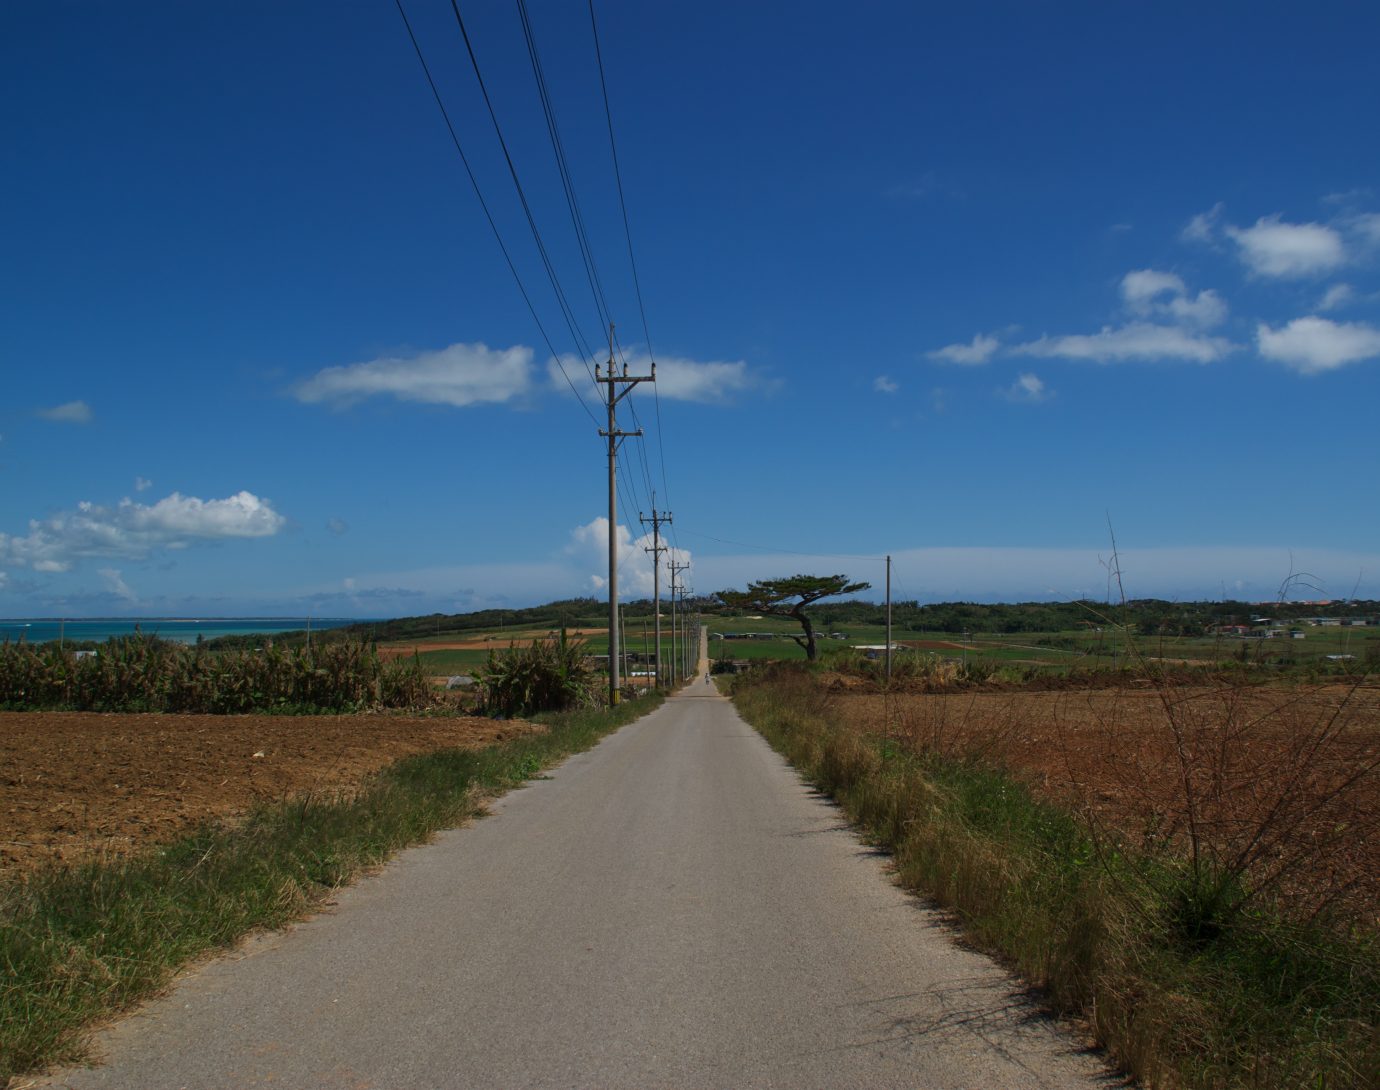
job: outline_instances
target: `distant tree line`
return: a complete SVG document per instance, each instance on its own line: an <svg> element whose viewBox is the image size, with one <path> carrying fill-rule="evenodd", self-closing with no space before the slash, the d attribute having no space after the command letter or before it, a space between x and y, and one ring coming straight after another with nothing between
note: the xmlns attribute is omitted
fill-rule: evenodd
<svg viewBox="0 0 1380 1090"><path fill-rule="evenodd" d="M1219 625L1245 625L1262 616L1288 623L1307 617L1366 618L1380 617L1380 600L1357 600L1320 605L1303 603L1252 603L1237 601L1176 602L1158 599L1139 599L1113 605L1089 600L1062 602L993 603L958 602L923 604L913 600L893 602L893 625L896 632L1005 633L1079 631L1114 625L1130 626L1144 635L1200 635ZM607 601L593 598L573 598L521 609L490 609L467 613L427 615L358 623L311 633L311 643L328 644L343 641L404 641L541 625L549 629L602 628L607 625ZM830 631L849 625L884 625L885 604L855 599L811 605L809 613L816 626ZM241 650L261 647L271 638L261 635L219 637L206 643L209 650ZM642 599L623 603L622 612L628 625L654 615L653 601ZM687 608L731 616L738 615L713 598L691 598ZM305 630L271 636L272 644L293 648L306 642ZM662 598L663 618L670 618L670 602Z"/></svg>
<svg viewBox="0 0 1380 1090"><path fill-rule="evenodd" d="M914 633L933 632L1020 633L1088 630L1110 625L1129 626L1146 635L1199 635L1219 625L1249 624L1261 616L1289 623L1306 617L1364 618L1380 616L1380 601L1360 600L1323 606L1284 602L1265 604L1234 601L1178 602L1156 599L1139 599L1113 605L1087 600L1064 602L993 603L961 602L922 604L912 600L892 603L893 629ZM886 616L884 604L852 600L813 606L810 612L819 625L833 629L851 624L884 625Z"/></svg>

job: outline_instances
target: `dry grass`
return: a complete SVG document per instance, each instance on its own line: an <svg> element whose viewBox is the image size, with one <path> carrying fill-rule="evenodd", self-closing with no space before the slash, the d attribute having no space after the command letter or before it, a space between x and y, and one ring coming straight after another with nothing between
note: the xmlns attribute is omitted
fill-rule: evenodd
<svg viewBox="0 0 1380 1090"><path fill-rule="evenodd" d="M1120 839L1143 851L1197 848L1202 863L1248 874L1255 896L1270 896L1304 917L1342 909L1351 918L1375 923L1380 887L1380 687L1194 687L1163 692L1153 687L1064 692L838 695L833 700L841 722L870 736L890 736L920 750L1007 768L1042 797L1080 812L1099 837Z"/></svg>
<svg viewBox="0 0 1380 1090"><path fill-rule="evenodd" d="M1000 952L1062 1010L1081 1012L1116 1060L1148 1086L1181 1088L1380 1087L1380 940L1374 926L1374 836L1376 702L1374 690L1128 689L1082 693L849 694L806 671L779 667L736 681L733 695L741 710L807 776L833 795L873 839L894 851L899 880L953 908L976 944Z"/></svg>

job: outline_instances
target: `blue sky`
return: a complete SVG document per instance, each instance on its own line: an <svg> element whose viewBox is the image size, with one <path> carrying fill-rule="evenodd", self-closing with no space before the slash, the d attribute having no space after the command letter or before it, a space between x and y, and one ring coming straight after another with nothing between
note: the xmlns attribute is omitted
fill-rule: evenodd
<svg viewBox="0 0 1380 1090"><path fill-rule="evenodd" d="M896 556L894 593L924 600L1062 598L1106 594L1111 524L1131 596L1271 598L1291 571L1310 573L1306 597L1380 597L1376 408L1380 401L1380 148L1369 129L1380 105L1373 57L1380 7L1358 4L852 5L599 2L596 11L647 325L638 315L585 4L529 0L528 12L601 282L632 371L658 360L657 397L644 385L619 410L647 434L625 445L624 516L666 507L698 592L799 571L843 571L881 586L883 554ZM0 12L6 198L0 206L0 615L398 615L599 594L607 539L604 440L559 373L482 214L392 1L344 3L7 3ZM521 181L583 340L599 351L602 323L583 273L515 4L460 6ZM545 276L446 0L404 1L466 154L552 345L594 416L599 402ZM633 526L620 579L626 594L645 593L652 573Z"/></svg>

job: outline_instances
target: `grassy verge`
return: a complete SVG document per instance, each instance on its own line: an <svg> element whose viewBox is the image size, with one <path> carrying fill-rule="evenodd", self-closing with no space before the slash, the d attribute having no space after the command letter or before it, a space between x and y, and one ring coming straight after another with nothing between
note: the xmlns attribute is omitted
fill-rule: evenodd
<svg viewBox="0 0 1380 1090"><path fill-rule="evenodd" d="M313 910L334 889L399 850L482 812L485 800L533 777L543 768L590 747L613 730L657 707L662 697L651 695L613 710L582 710L537 717L549 730L480 750L445 750L404 759L384 770L363 791L341 798L309 796L265 807L236 827L211 826L172 845L124 861L54 868L0 889L0 1088L13 1076L82 1057L85 1028L152 995L193 958L230 946L252 929L278 927Z"/></svg>
<svg viewBox="0 0 1380 1090"><path fill-rule="evenodd" d="M1076 817L1037 800L1021 783L1000 771L862 736L834 719L806 669L781 668L734 680L733 697L742 714L804 775L833 796L875 842L893 851L900 882L951 907L976 943L1003 956L1046 992L1054 1008L1085 1017L1115 1060L1149 1086L1208 1088L1269 1087L1380 1088L1380 947L1373 936L1321 928L1257 910L1210 935L1185 926L1195 899L1184 868L1168 857L1138 857L1093 841Z"/></svg>

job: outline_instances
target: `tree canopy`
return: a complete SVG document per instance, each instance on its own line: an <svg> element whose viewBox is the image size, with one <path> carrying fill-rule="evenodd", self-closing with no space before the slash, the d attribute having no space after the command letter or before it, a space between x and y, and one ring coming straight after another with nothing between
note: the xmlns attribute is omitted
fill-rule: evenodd
<svg viewBox="0 0 1380 1090"><path fill-rule="evenodd" d="M824 598L861 592L871 588L868 582L850 582L847 575L817 576L798 574L790 577L752 582L745 591L723 590L716 595L725 610L750 612L792 618L802 625L804 637L792 637L805 651L808 659L813 661L817 656L814 626L804 608Z"/></svg>

